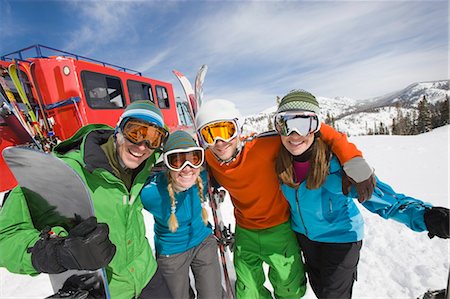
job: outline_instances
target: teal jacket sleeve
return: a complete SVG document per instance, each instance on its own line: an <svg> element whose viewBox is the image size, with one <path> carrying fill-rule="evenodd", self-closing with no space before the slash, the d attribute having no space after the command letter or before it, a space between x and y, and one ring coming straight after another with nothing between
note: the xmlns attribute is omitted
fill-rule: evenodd
<svg viewBox="0 0 450 299"><path fill-rule="evenodd" d="M8 271L14 273L35 275L39 274L32 265L31 258L31 254L27 252L28 248L33 246L39 238L40 232L34 228L25 197L20 187L16 187L9 195L0 211L0 267L6 267Z"/></svg>
<svg viewBox="0 0 450 299"><path fill-rule="evenodd" d="M424 220L424 214L426 210L432 207L432 205L415 198L404 195L405 194L396 193L390 186L376 178L376 185L373 196L367 201L363 203L363 206L372 212L377 214L386 219L391 219L404 224L414 231L421 232L427 230Z"/></svg>

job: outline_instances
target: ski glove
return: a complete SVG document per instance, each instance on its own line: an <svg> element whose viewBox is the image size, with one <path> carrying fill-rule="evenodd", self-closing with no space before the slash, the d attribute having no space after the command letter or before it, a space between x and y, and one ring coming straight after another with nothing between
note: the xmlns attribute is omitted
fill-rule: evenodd
<svg viewBox="0 0 450 299"><path fill-rule="evenodd" d="M354 185L358 196L358 200L361 204L362 203L371 198L372 194L376 185L376 181L375 176L373 173L367 180L365 180L359 183L356 182L351 178L344 172L343 174L342 181L342 191L344 195L348 195L352 186Z"/></svg>
<svg viewBox="0 0 450 299"><path fill-rule="evenodd" d="M53 295L45 298L48 299L75 298L79 299L86 298L103 298L104 296L102 291L103 285L99 284L97 273L93 272L79 275L74 274L68 278L64 283L62 287L58 292Z"/></svg>
<svg viewBox="0 0 450 299"><path fill-rule="evenodd" d="M106 223L97 223L96 217L90 217L70 230L68 236L64 238L56 237L51 237L49 227L41 233L41 237L32 248L27 251L31 253L31 257L32 263L37 271L51 274L63 272L69 269L88 270L95 270L107 266L112 259L116 251L116 246L109 240L109 229Z"/></svg>
<svg viewBox="0 0 450 299"><path fill-rule="evenodd" d="M355 186L358 197L358 201L361 203L371 198L376 184L376 180L375 178L374 171L366 161L361 157L356 157L343 164L344 174L342 180L342 191L344 195L348 195L351 187L353 185Z"/></svg>
<svg viewBox="0 0 450 299"><path fill-rule="evenodd" d="M449 231L450 220L449 215L449 209L442 207L432 207L431 209L427 209L424 214L424 218L425 224L428 230L428 235L431 239L435 236L441 238L450 238Z"/></svg>

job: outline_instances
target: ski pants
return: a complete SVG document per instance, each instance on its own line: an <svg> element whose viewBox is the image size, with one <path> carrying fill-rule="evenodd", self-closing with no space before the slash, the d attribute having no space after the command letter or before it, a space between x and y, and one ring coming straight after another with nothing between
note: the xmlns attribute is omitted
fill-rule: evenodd
<svg viewBox="0 0 450 299"><path fill-rule="evenodd" d="M139 299L171 299L172 297L167 284L159 268L157 270L149 282L144 288L138 298Z"/></svg>
<svg viewBox="0 0 450 299"><path fill-rule="evenodd" d="M218 256L218 249L217 242L212 234L197 246L179 254L167 255L157 255L158 266L162 273L168 285L173 298L180 299L185 299L194 298L193 292L190 286L189 273L189 269L191 269L195 280L195 286L197 293L197 298L202 299L222 299L221 271Z"/></svg>
<svg viewBox="0 0 450 299"><path fill-rule="evenodd" d="M351 298L352 294L353 283L357 278L357 266L359 261L360 251L362 245L362 241L346 243L327 243L312 241L302 234L297 233L297 238L303 253L305 259L306 267L310 284L315 294L319 299L332 298Z"/></svg>
<svg viewBox="0 0 450 299"><path fill-rule="evenodd" d="M263 285L265 281L265 274L263 268L263 262L269 266L268 277L273 287L275 298L299 298L303 296L306 290L306 281L304 268L300 253L300 249L296 240L295 233L291 230L290 222L288 222L266 229L245 229L236 225L234 259L234 263L237 277L236 286L236 297L244 299L272 298L270 291Z"/></svg>

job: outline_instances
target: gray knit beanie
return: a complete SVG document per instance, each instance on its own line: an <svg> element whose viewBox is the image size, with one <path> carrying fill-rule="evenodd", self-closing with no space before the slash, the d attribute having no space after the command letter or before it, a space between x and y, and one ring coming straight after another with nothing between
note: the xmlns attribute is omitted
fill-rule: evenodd
<svg viewBox="0 0 450 299"><path fill-rule="evenodd" d="M319 104L314 95L306 91L302 90L292 90L286 95L282 98L279 104L278 108L276 112L277 114L283 112L294 110L301 110L310 111L320 115L320 109Z"/></svg>

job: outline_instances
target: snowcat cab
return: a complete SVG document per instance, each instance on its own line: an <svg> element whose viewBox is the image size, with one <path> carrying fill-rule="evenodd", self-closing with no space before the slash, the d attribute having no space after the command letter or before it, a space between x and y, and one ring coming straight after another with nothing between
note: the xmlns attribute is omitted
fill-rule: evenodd
<svg viewBox="0 0 450 299"><path fill-rule="evenodd" d="M183 112L184 106L175 101L172 84L143 76L140 72L41 45L36 45L0 56L0 152L6 147L13 145L30 144L48 153L56 143L70 137L82 126L92 123L100 123L114 126L128 104L137 100L150 100L161 109L165 122L171 131L186 124L185 116L181 124L177 111ZM17 183L0 154L0 192L13 188ZM36 55L28 55L33 49Z"/></svg>

